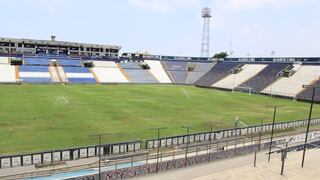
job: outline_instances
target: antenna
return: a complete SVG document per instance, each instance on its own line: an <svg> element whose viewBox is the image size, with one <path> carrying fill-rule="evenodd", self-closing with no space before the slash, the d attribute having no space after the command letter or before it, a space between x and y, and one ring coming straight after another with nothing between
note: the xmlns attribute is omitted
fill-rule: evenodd
<svg viewBox="0 0 320 180"><path fill-rule="evenodd" d="M210 18L212 17L211 14L211 9L207 7L206 7L202 9L202 17L204 21L203 28L202 40L201 49L201 57L209 57L209 49L210 35L209 37L210 29Z"/></svg>

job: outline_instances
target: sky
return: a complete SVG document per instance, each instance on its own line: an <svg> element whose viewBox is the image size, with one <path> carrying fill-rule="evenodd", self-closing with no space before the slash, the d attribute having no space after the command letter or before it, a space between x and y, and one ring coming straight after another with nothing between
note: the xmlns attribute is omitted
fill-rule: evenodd
<svg viewBox="0 0 320 180"><path fill-rule="evenodd" d="M311 57L320 56L320 0L0 0L0 37L22 38L49 39L51 35L57 35L57 40L117 45L122 46L122 52L146 51L152 54L162 55L191 56L200 56L201 50L202 31L203 21L201 17L201 8L210 6L212 13L210 24L210 55L223 51L232 52L232 57L270 57L273 51L276 56L282 57L289 56L306 56Z"/></svg>

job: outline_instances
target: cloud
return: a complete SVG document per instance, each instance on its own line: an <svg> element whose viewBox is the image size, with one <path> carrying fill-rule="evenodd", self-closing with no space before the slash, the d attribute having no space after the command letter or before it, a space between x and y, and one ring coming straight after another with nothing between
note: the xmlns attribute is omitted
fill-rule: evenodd
<svg viewBox="0 0 320 180"><path fill-rule="evenodd" d="M170 12L178 8L189 8L196 7L200 4L200 0L128 0L129 5L133 6L134 7L146 10L153 12L161 13L165 13Z"/></svg>

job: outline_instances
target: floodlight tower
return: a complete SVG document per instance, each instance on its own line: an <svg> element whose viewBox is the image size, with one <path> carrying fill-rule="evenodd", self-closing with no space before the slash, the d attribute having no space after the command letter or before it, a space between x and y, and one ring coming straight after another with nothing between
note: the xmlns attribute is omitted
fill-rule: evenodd
<svg viewBox="0 0 320 180"><path fill-rule="evenodd" d="M201 57L209 57L209 45L210 39L209 35L210 31L210 18L212 17L211 14L211 9L207 7L206 7L202 9L202 17L204 21L203 28L202 40L201 49Z"/></svg>

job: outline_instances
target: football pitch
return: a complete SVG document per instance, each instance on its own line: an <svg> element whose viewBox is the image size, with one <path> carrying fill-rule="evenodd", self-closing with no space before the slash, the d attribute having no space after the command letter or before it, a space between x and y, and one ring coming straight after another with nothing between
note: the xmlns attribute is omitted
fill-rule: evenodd
<svg viewBox="0 0 320 180"><path fill-rule="evenodd" d="M149 130L156 127L169 127L161 132L161 136L168 136L184 134L185 130L181 126L191 126L191 133L210 130L208 122L214 122L214 129L229 128L234 126L234 120L237 115L244 124L250 125L259 124L261 116L265 118L264 123L271 123L274 109L265 106L285 104L277 111L277 121L288 121L308 118L309 103L297 102L285 99L271 98L267 96L251 95L239 92L230 92L186 86L168 85L0 85L0 154L13 154L17 153L41 151L90 145L97 143L96 139L89 138L89 134L104 133L111 133L103 139L103 143L108 143L156 138L156 132ZM313 117L320 116L320 106L315 104Z"/></svg>

